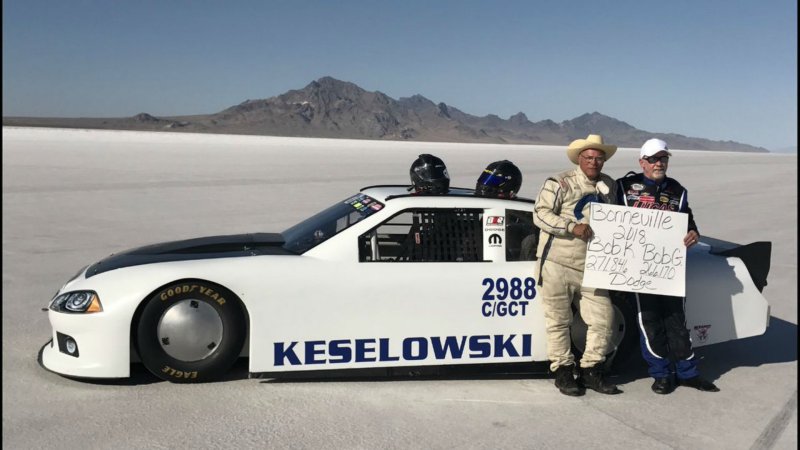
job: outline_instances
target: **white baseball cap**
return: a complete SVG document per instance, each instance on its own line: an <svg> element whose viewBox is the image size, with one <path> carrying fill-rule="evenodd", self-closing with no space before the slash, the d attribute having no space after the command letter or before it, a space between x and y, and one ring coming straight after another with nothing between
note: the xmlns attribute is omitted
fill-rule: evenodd
<svg viewBox="0 0 800 450"><path fill-rule="evenodd" d="M653 138L646 141L641 148L640 153L640 158L643 158L651 156L663 151L667 152L667 154L671 156L671 154L665 141L655 138Z"/></svg>

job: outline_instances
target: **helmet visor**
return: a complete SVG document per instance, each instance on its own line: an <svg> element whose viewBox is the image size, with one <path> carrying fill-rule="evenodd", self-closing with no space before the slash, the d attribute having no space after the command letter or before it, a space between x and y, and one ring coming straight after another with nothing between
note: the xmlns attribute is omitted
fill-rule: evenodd
<svg viewBox="0 0 800 450"><path fill-rule="evenodd" d="M506 177L493 171L489 171L485 170L480 176L478 180L478 184L485 186L498 187L502 186L506 181Z"/></svg>

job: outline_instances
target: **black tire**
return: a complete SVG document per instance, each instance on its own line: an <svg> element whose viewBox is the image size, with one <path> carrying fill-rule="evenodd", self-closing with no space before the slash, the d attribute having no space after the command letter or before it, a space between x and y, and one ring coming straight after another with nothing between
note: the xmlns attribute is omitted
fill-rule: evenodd
<svg viewBox="0 0 800 450"><path fill-rule="evenodd" d="M175 383L197 383L218 380L229 370L240 354L246 337L247 329L246 317L241 302L233 293L219 285L200 281L182 281L162 287L147 300L136 326L136 344L142 362L147 369L159 378Z"/></svg>
<svg viewBox="0 0 800 450"><path fill-rule="evenodd" d="M634 355L639 347L639 335L637 323L637 315L632 294L618 291L609 291L615 312L615 321L612 338L612 345L606 357L605 368L609 370L613 367L621 367ZM580 316L579 312L573 307L574 318L571 327L571 335L572 349L577 362L582 355L585 347L586 330L587 326Z"/></svg>

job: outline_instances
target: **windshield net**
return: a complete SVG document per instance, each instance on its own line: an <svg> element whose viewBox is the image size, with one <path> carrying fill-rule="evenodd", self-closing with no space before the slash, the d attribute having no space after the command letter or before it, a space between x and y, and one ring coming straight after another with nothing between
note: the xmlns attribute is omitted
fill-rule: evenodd
<svg viewBox="0 0 800 450"><path fill-rule="evenodd" d="M282 232L285 241L284 248L295 253L304 253L312 248L383 208L383 204L365 194L359 193L340 202L293 226Z"/></svg>

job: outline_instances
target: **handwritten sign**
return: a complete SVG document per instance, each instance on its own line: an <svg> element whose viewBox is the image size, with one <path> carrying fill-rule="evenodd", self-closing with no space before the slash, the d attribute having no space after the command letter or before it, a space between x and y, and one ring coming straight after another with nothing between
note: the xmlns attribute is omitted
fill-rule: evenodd
<svg viewBox="0 0 800 450"><path fill-rule="evenodd" d="M590 225L593 231L593 237L587 245L587 254L585 263L583 285L591 287L632 292L685 297L686 246L682 243L688 228L688 214L661 210L592 203L591 208Z"/></svg>

